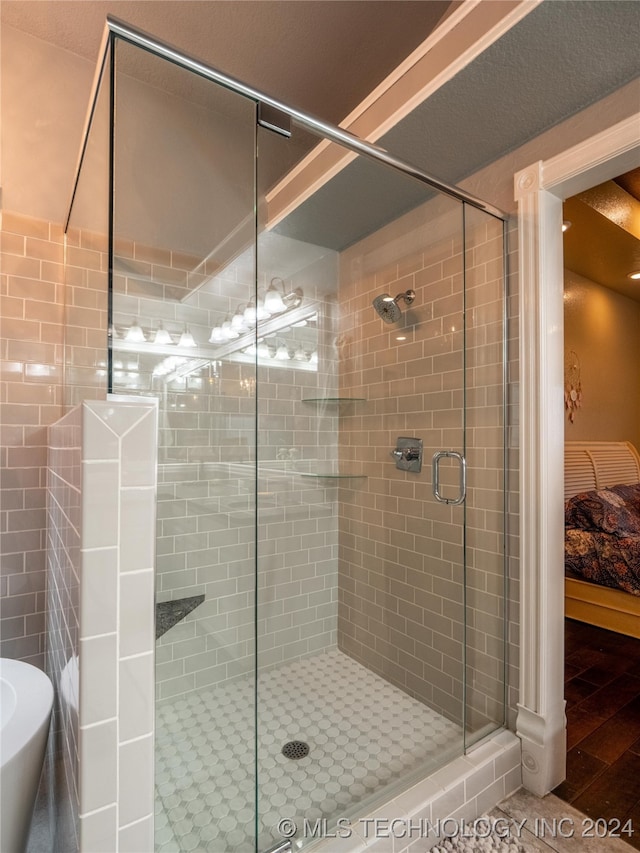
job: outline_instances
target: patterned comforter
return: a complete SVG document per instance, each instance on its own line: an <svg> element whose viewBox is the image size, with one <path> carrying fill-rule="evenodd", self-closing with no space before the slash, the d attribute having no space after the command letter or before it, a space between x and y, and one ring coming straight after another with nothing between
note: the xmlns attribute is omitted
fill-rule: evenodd
<svg viewBox="0 0 640 853"><path fill-rule="evenodd" d="M587 580L609 587L619 588L636 595L640 595L640 484L620 485L578 494L565 504L565 567Z"/></svg>

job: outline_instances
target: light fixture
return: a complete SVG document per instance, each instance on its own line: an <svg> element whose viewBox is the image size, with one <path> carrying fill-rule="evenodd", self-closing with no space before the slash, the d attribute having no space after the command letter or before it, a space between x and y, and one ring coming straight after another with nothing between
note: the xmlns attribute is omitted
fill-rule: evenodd
<svg viewBox="0 0 640 853"><path fill-rule="evenodd" d="M263 358L270 358L271 354L268 346L265 341L260 341L258 344L257 351L258 357Z"/></svg>
<svg viewBox="0 0 640 853"><path fill-rule="evenodd" d="M246 330L244 318L244 313L240 311L239 306L231 319L231 328L239 334Z"/></svg>
<svg viewBox="0 0 640 853"><path fill-rule="evenodd" d="M572 222L569 220L564 220L562 224L562 231L563 233L567 231L572 225Z"/></svg>
<svg viewBox="0 0 640 853"><path fill-rule="evenodd" d="M628 277L633 280L640 280L640 270L638 270L632 272L628 274Z"/></svg>
<svg viewBox="0 0 640 853"><path fill-rule="evenodd" d="M155 333L153 343L159 345L172 345L173 341L168 331L164 329L162 323L159 323L159 327Z"/></svg>
<svg viewBox="0 0 640 853"><path fill-rule="evenodd" d="M231 322L228 316L227 317L220 328L222 333L224 341L229 341L240 336L232 327Z"/></svg>
<svg viewBox="0 0 640 853"><path fill-rule="evenodd" d="M182 334L179 341L179 347L192 348L198 346L195 340L187 327L186 327Z"/></svg>
<svg viewBox="0 0 640 853"><path fill-rule="evenodd" d="M188 362L187 358L176 356L169 356L153 368L153 375L158 376L163 376L173 372L179 367Z"/></svg>
<svg viewBox="0 0 640 853"><path fill-rule="evenodd" d="M215 326L212 331L208 342L218 344L225 342L225 337L220 326Z"/></svg>
<svg viewBox="0 0 640 853"><path fill-rule="evenodd" d="M271 315L268 310L266 310L264 303L264 299L258 296L256 307L256 319L259 321L270 319Z"/></svg>
<svg viewBox="0 0 640 853"><path fill-rule="evenodd" d="M271 315L281 313L286 310L286 306L281 294L276 287L275 282L281 282L284 290L284 281L280 278L277 277L272 279L269 287L265 295L264 302L264 309Z"/></svg>
<svg viewBox="0 0 640 853"><path fill-rule="evenodd" d="M138 323L137 319L134 319L125 336L125 340L129 343L141 343L146 341L144 333L142 329Z"/></svg>
<svg viewBox="0 0 640 853"><path fill-rule="evenodd" d="M318 352L314 350L311 354L309 361L310 364L317 365L319 360L318 357Z"/></svg>
<svg viewBox="0 0 640 853"><path fill-rule="evenodd" d="M289 360L290 356L287 348L285 344L281 343L277 348L275 354L275 359L281 361Z"/></svg>
<svg viewBox="0 0 640 853"><path fill-rule="evenodd" d="M243 316L244 322L246 326L250 328L256 325L257 319L257 308L254 299L252 298L247 305L244 311Z"/></svg>

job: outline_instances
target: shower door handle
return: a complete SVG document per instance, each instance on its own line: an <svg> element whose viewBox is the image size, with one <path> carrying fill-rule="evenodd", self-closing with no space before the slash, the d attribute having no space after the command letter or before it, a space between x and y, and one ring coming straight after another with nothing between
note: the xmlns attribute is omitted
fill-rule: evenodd
<svg viewBox="0 0 640 853"><path fill-rule="evenodd" d="M432 461L432 486L433 494L437 501L450 505L459 505L463 503L466 497L466 460L462 454L454 451L439 451L434 454ZM440 493L439 474L439 466L441 458L450 458L457 459L460 464L460 478L459 482L460 492L458 498L446 498Z"/></svg>

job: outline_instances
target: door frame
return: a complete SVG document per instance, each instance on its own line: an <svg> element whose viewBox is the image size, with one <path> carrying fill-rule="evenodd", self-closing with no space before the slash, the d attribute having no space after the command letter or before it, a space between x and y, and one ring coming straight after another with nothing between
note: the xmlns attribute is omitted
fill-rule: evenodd
<svg viewBox="0 0 640 853"><path fill-rule="evenodd" d="M524 787L542 797L566 778L566 728L564 690L564 517L563 506L564 434L564 366L562 200L638 166L640 159L640 114L636 114L545 161L537 161L514 175L515 196L518 206L519 339L520 390L519 413L520 479L520 686L516 731L522 742L522 767Z"/></svg>

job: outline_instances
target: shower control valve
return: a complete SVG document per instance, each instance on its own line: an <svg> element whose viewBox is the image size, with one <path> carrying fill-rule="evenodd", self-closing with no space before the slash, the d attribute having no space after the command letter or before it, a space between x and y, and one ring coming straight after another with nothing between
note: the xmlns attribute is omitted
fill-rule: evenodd
<svg viewBox="0 0 640 853"><path fill-rule="evenodd" d="M409 471L419 473L421 469L423 448L421 439L406 437L398 437L395 449L391 450L391 456L395 458L396 462L396 467L401 470Z"/></svg>

